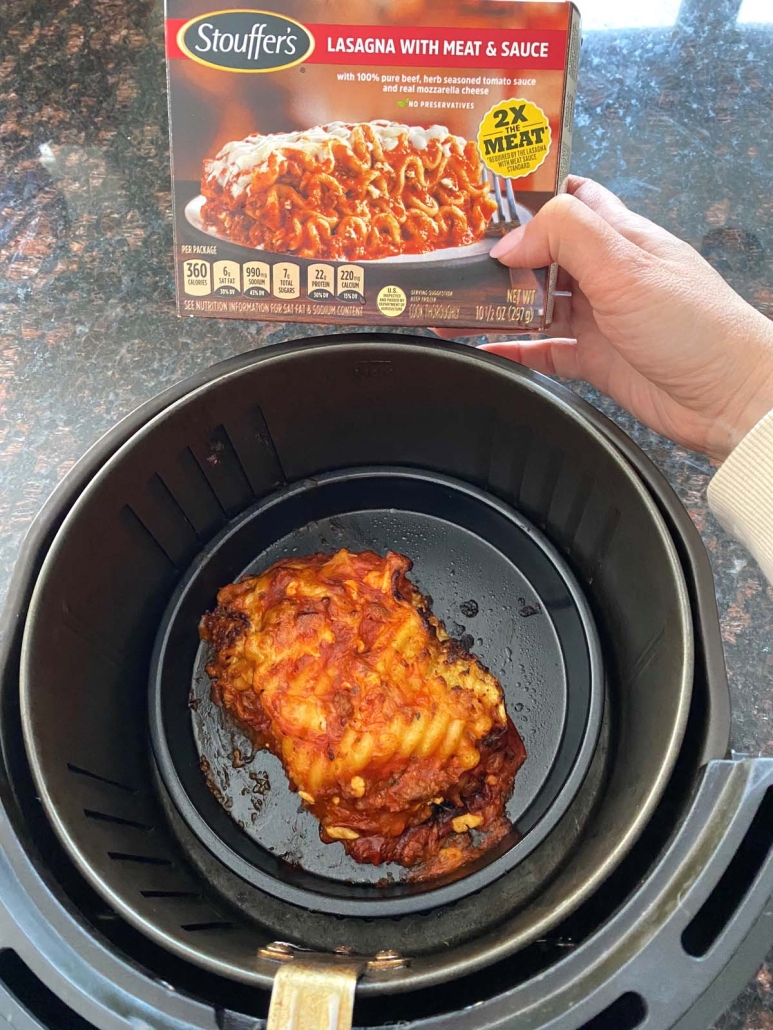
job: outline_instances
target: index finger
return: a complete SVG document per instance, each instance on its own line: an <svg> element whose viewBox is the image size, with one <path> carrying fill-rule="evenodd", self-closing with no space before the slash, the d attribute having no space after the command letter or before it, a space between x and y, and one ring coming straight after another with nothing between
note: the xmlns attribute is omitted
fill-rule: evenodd
<svg viewBox="0 0 773 1030"><path fill-rule="evenodd" d="M538 268L557 263L573 277L586 295L612 275L616 266L627 266L630 271L643 270L647 263L648 255L625 237L599 214L572 194L562 194L549 201L531 221L508 234L493 247L490 255L509 267L524 268Z"/></svg>

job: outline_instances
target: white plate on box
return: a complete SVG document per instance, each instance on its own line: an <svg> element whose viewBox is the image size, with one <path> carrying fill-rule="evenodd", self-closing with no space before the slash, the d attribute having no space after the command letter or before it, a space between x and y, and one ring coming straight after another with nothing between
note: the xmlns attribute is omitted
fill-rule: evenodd
<svg viewBox="0 0 773 1030"><path fill-rule="evenodd" d="M382 264L427 264L431 265L452 262L487 255L496 241L496 237L489 237L468 246L439 249L420 254L401 254L378 259L357 259L358 263L367 263L377 261ZM225 234L217 232L203 222L201 212L205 199L201 194L189 201L184 210L185 216L190 225L214 238L256 251L262 251L263 247L253 247L232 241ZM522 225L531 220L532 214L522 205L516 204L517 215ZM290 255L295 259L297 255Z"/></svg>

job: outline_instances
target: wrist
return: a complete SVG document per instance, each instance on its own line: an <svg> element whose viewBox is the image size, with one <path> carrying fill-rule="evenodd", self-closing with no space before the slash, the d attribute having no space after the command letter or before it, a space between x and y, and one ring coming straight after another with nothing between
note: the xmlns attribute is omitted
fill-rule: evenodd
<svg viewBox="0 0 773 1030"><path fill-rule="evenodd" d="M739 369L739 379L725 408L716 420L716 435L711 448L712 456L724 460L741 441L773 408L773 324L757 311L749 308L749 324L743 325L735 336L745 341L743 356L743 370ZM728 352L732 353L733 347L728 345Z"/></svg>

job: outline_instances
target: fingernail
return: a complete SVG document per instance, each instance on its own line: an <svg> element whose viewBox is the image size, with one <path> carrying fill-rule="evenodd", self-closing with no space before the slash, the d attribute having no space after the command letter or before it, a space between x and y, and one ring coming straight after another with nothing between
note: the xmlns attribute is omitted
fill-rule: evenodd
<svg viewBox="0 0 773 1030"><path fill-rule="evenodd" d="M490 254L491 258L499 259L511 253L520 245L524 232L524 226L519 226L510 232L496 243L491 249Z"/></svg>

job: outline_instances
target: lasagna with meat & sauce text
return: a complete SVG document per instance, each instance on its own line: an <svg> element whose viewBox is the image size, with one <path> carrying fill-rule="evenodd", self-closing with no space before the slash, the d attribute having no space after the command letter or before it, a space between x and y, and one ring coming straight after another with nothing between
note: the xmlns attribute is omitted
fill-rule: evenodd
<svg viewBox="0 0 773 1030"><path fill-rule="evenodd" d="M468 245L483 238L496 207L474 142L466 140L437 125L421 128L381 120L356 124L336 122L302 131L252 136L226 144L215 157L204 162L202 219L206 227L237 243L267 251L317 259L366 260Z"/></svg>

